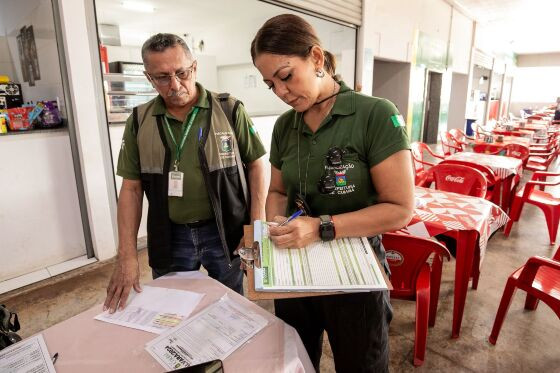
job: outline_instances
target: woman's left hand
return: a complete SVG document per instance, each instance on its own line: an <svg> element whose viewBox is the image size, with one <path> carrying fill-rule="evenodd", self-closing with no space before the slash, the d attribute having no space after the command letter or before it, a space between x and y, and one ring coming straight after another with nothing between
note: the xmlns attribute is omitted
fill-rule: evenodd
<svg viewBox="0 0 560 373"><path fill-rule="evenodd" d="M274 244L279 248L301 248L311 243L320 239L319 232L320 218L304 217L299 217L284 225L286 226L270 226L269 231L270 237ZM275 216L274 220L278 221Z"/></svg>

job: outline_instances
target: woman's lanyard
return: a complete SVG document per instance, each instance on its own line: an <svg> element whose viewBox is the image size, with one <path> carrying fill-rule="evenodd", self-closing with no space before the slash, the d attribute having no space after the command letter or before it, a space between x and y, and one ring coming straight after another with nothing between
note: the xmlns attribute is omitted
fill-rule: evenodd
<svg viewBox="0 0 560 373"><path fill-rule="evenodd" d="M178 171L178 167L180 160L182 151L187 137L193 123L197 115L199 108L195 107L191 114L187 125L183 127L182 136L180 144L178 144L171 129L170 125L166 117L164 115L165 122L170 136L176 148L176 158L174 162L174 171Z"/></svg>

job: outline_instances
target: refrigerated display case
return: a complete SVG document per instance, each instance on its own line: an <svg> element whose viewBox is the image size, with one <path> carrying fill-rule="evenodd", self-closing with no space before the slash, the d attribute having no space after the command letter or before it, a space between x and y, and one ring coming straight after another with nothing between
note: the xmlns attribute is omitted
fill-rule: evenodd
<svg viewBox="0 0 560 373"><path fill-rule="evenodd" d="M131 75L115 73L104 74L104 84L106 99L108 121L110 125L125 122L129 115L131 114L134 107L147 102L157 96L157 93L145 76Z"/></svg>

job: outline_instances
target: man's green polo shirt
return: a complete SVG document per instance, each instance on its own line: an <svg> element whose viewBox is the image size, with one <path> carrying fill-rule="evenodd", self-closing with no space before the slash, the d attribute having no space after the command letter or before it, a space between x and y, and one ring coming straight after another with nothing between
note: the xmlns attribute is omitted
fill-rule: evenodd
<svg viewBox="0 0 560 373"><path fill-rule="evenodd" d="M183 224L212 218L214 215L203 176L198 153L198 139L200 128L204 128L211 114L209 100L206 90L197 82L199 97L195 106L199 109L185 142L181 155L178 170L184 173L183 188L183 197L168 197L169 214L172 221L178 224ZM250 118L243 106L239 104L236 115L236 123L234 130L238 143L241 158L244 163L249 163L259 158L266 153L258 135L254 129ZM116 174L126 179L140 180L140 165L137 138L133 130L132 115L126 122ZM181 142L183 126L187 124L193 110L188 114L184 123L173 117L166 109L163 99L159 95L155 100L153 115L165 115L169 123L177 142ZM163 120L167 143L171 151L171 168L176 157L176 149L164 121ZM214 108L215 111L221 108Z"/></svg>
<svg viewBox="0 0 560 373"><path fill-rule="evenodd" d="M369 169L400 150L410 149L404 122L395 106L388 100L364 95L353 91L341 81L341 88L331 111L314 134L303 121L302 114L292 109L280 116L275 125L272 138L270 157L271 164L281 171L283 182L288 196L287 216L295 211L294 199L296 192L304 195L313 215L330 214L337 214L359 210L376 203L378 195L372 183ZM319 192L317 183L326 172L330 172L335 176L336 186L334 193L326 195ZM345 151L341 166L330 166L325 158L330 147L337 147ZM401 172L411 172L409 169Z"/></svg>

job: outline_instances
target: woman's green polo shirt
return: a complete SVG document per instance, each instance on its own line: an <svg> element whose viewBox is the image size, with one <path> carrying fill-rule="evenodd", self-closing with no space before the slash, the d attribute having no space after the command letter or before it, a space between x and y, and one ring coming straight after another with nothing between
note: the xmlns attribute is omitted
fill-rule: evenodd
<svg viewBox="0 0 560 373"><path fill-rule="evenodd" d="M298 113L293 109L281 115L275 125L272 138L270 157L271 164L281 171L283 182L287 192L288 202L286 217L295 211L294 198L297 193L301 193L305 198L314 217L323 214L337 214L359 210L376 203L378 195L372 183L369 170L396 152L410 149L405 124L396 107L388 100L364 95L353 91L341 81L341 93L337 96L333 107L316 132L312 133L309 127L304 122L302 113ZM327 168L335 175L336 187L333 194L321 194L318 189L318 183ZM345 151L341 166L330 166L325 158L329 148L335 146ZM411 172L403 169L402 172Z"/></svg>

